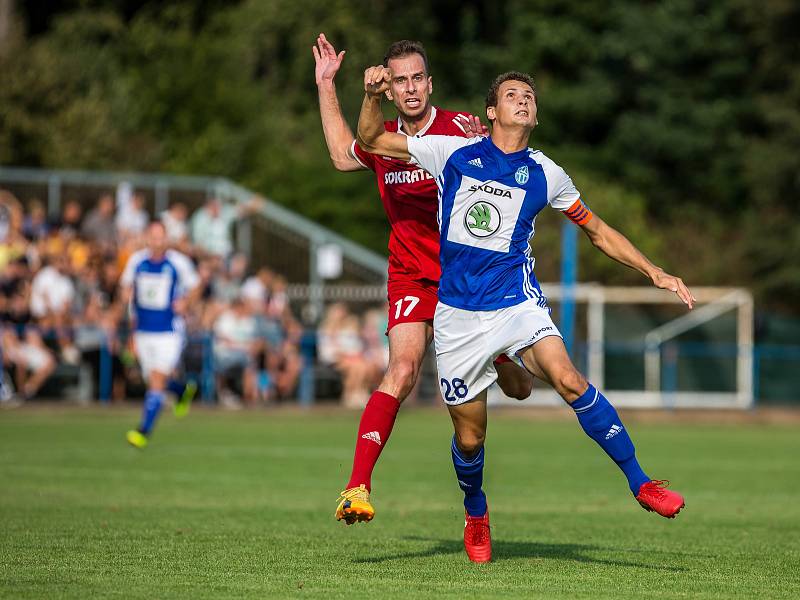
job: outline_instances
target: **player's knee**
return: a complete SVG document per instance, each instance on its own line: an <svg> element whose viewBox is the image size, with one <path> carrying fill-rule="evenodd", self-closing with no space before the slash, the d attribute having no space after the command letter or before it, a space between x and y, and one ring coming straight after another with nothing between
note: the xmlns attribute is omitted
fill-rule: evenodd
<svg viewBox="0 0 800 600"><path fill-rule="evenodd" d="M559 394L568 402L572 402L584 393L588 384L585 378L574 368L569 368L561 371L556 378L556 388Z"/></svg>
<svg viewBox="0 0 800 600"><path fill-rule="evenodd" d="M470 457L480 451L484 444L485 438L485 431L474 428L456 432L456 444L460 452L466 457Z"/></svg>
<svg viewBox="0 0 800 600"><path fill-rule="evenodd" d="M419 368L412 360L402 359L391 363L384 379L384 384L392 388L391 393L400 400L404 399L411 391L416 382Z"/></svg>

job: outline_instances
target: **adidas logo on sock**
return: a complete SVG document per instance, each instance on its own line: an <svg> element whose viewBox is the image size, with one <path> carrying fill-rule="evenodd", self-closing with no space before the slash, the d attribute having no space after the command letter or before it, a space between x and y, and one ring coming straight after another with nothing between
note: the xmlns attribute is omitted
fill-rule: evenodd
<svg viewBox="0 0 800 600"><path fill-rule="evenodd" d="M379 433L376 431L372 431L362 435L361 438L369 440L374 442L380 446L383 445Z"/></svg>
<svg viewBox="0 0 800 600"><path fill-rule="evenodd" d="M468 161L468 164L481 168L483 168L483 166L480 158L479 157Z"/></svg>
<svg viewBox="0 0 800 600"><path fill-rule="evenodd" d="M623 430L623 427L620 425L613 424L608 432L605 437L606 441L611 439Z"/></svg>

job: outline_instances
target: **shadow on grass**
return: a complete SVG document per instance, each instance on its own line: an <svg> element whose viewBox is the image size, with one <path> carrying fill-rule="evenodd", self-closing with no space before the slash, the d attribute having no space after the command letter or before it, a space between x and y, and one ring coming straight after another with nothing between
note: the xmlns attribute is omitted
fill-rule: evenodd
<svg viewBox="0 0 800 600"><path fill-rule="evenodd" d="M617 567L634 567L673 572L684 572L688 570L684 567L672 566L664 564L651 564L618 560L597 558L590 555L598 552L611 553L628 551L606 547L578 544L554 544L531 542L495 541L492 544L493 561L521 558L535 558L561 560L569 560L577 562L599 564ZM354 563L377 563L401 559L427 557L445 554L459 554L464 553L462 540L440 540L417 537L406 537L405 540L432 543L427 549L354 559ZM659 555L661 552L653 551L650 555Z"/></svg>

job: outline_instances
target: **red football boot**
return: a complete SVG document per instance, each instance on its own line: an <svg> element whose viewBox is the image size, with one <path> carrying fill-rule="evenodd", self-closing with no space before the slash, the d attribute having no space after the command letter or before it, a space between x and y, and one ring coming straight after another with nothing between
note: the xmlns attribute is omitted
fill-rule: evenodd
<svg viewBox="0 0 800 600"><path fill-rule="evenodd" d="M486 513L480 517L474 517L465 512L464 544L467 555L472 562L479 563L485 563L491 561L491 540L488 507Z"/></svg>
<svg viewBox="0 0 800 600"><path fill-rule="evenodd" d="M684 499L679 493L666 489L669 484L669 480L652 480L642 484L636 497L642 507L649 511L654 511L667 518L674 518L685 505Z"/></svg>

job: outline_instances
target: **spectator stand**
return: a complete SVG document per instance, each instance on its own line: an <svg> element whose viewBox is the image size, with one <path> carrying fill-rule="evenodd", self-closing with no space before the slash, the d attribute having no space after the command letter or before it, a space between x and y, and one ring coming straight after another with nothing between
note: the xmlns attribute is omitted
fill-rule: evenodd
<svg viewBox="0 0 800 600"><path fill-rule="evenodd" d="M317 396L317 380L324 384L327 375L316 368L316 329L325 309L325 303L344 298L360 308L379 305L385 298L386 259L279 205L225 179L220 178L150 174L28 169L0 167L0 189L6 189L19 198L23 207L44 206L50 221L65 221L65 214L77 214L76 228L92 213L98 213L102 195L115 197L117 211L117 228L123 199L126 209L145 213L144 221L160 217L167 224L173 206L182 205L185 215L203 212L213 199L219 199L221 206L237 211L230 221L231 250L245 255L252 267L267 266L283 280L281 293L304 326L297 342L297 350L302 363L296 394L302 404L311 404ZM111 351L121 341L95 327L89 334L97 362L97 375L87 382L87 369L60 361L55 373L80 383L73 392L83 398L94 397L107 400L111 395L114 368L119 354ZM208 401L215 397L213 337L211 323L205 323L206 329L195 330L187 353L188 370L199 379L202 397ZM96 231L103 219L94 214L90 231ZM227 264L232 255L226 253L217 264ZM358 291L363 285L374 291L365 294ZM142 218L121 219L123 224ZM68 330L77 337L78 331Z"/></svg>

